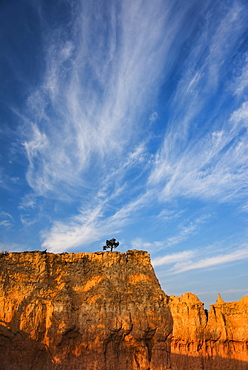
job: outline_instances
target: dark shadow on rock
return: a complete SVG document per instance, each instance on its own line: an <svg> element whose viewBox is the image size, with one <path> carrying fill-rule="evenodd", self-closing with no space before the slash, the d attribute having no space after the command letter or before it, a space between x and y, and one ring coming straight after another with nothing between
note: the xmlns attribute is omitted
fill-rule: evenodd
<svg viewBox="0 0 248 370"><path fill-rule="evenodd" d="M77 357L71 352L68 353L68 357L66 363L54 363L47 347L42 342L31 339L29 335L23 331L11 329L11 323L2 323L0 325L0 370L54 370L52 369L67 370L70 363L70 370L78 369L83 370L88 370L95 369L93 362L86 360L85 353ZM172 363L165 365L162 360L158 368L165 370L167 369L176 370L248 370L248 362L215 356L211 357L188 356L171 353L170 359ZM97 370L109 370L124 369L123 365L132 352L131 347L129 350L122 348L119 359L111 361L111 357L115 353L109 354L109 363L102 367L97 368ZM95 353L95 365L98 361L97 356ZM164 356L164 350L160 353ZM156 369L156 362L153 364ZM127 367L128 370L133 368ZM143 370L141 365L140 369Z"/></svg>
<svg viewBox="0 0 248 370"><path fill-rule="evenodd" d="M11 323L5 323L4 326L2 321L2 325L0 322L0 370L43 370L52 369L52 359L50 355L48 350L44 344L38 341L31 339L28 334L20 330L15 331L11 329Z"/></svg>
<svg viewBox="0 0 248 370"><path fill-rule="evenodd" d="M197 357L175 354L171 353L171 370L248 370L248 362L234 359L224 358L219 356L207 357Z"/></svg>

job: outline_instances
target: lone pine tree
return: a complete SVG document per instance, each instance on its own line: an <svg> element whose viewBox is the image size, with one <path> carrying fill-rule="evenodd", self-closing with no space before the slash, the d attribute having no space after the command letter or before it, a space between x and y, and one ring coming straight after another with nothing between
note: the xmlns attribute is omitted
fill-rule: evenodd
<svg viewBox="0 0 248 370"><path fill-rule="evenodd" d="M107 245L103 246L103 250L111 249L110 250L112 251L119 246L119 242L118 241L117 243L115 238L113 238L109 240L106 240L106 244Z"/></svg>

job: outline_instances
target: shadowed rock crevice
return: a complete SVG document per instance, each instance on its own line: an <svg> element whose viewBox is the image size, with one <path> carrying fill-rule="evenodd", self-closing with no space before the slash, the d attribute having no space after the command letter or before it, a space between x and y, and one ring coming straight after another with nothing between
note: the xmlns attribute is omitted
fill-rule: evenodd
<svg viewBox="0 0 248 370"><path fill-rule="evenodd" d="M22 331L21 330L15 331L11 329L11 323L7 324L0 324L0 370L36 370L53 369L53 360L48 348L40 341L36 341L30 338L29 334Z"/></svg>
<svg viewBox="0 0 248 370"><path fill-rule="evenodd" d="M172 354L171 356L172 366L171 370L219 370L223 369L228 370L248 370L248 362L246 361L237 360L229 358L224 358L219 356L207 357L201 357L185 355Z"/></svg>

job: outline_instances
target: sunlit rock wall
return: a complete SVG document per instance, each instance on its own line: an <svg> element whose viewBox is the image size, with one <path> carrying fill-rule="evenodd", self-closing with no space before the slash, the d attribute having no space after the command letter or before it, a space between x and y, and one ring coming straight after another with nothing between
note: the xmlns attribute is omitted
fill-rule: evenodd
<svg viewBox="0 0 248 370"><path fill-rule="evenodd" d="M186 293L180 297L171 296L169 303L173 320L173 332L171 344L171 365L173 370L239 370L248 370L248 296L243 298L238 302L226 303L219 297L215 304L210 306L209 314L205 309L202 302L194 294Z"/></svg>
<svg viewBox="0 0 248 370"><path fill-rule="evenodd" d="M125 253L111 252L56 254L36 252L0 254L0 369L9 370L63 369L98 370L126 370L130 369L157 370L170 369L170 343L168 337L172 331L172 321L167 297L162 290L152 268L149 255L145 252L132 250Z"/></svg>

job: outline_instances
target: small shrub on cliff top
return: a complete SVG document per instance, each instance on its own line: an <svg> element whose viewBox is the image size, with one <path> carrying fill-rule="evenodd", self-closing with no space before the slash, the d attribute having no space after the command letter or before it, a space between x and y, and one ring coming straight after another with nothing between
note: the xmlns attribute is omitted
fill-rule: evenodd
<svg viewBox="0 0 248 370"><path fill-rule="evenodd" d="M119 242L116 242L116 239L112 238L114 239L106 240L106 244L107 245L103 246L103 250L106 250L110 248L111 251L119 246Z"/></svg>
<svg viewBox="0 0 248 370"><path fill-rule="evenodd" d="M5 256L9 255L9 252L5 250L4 249L1 253L1 256Z"/></svg>

